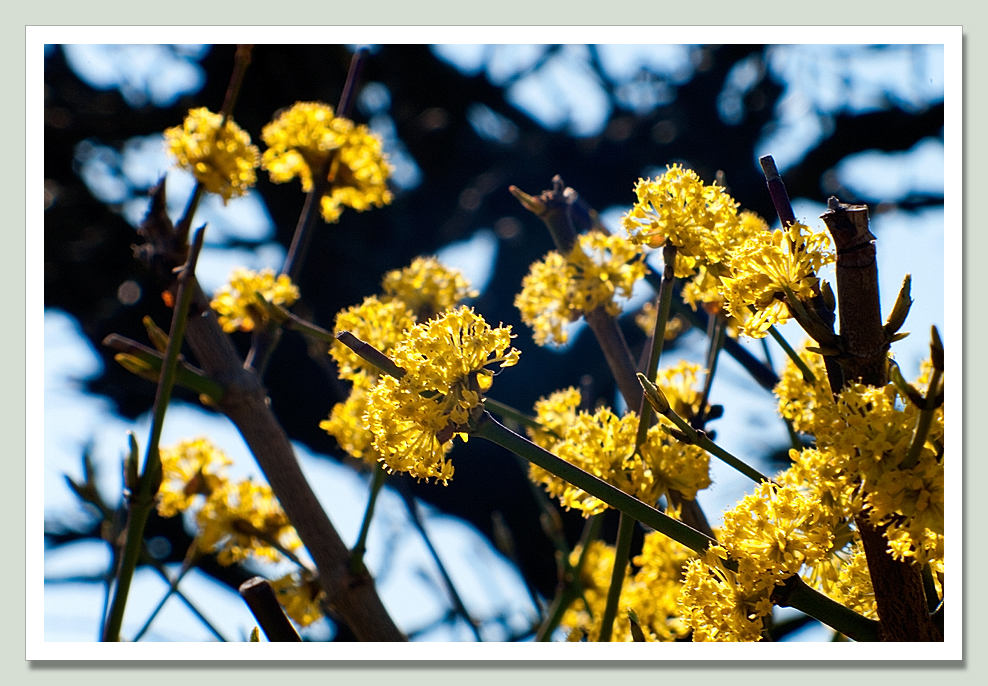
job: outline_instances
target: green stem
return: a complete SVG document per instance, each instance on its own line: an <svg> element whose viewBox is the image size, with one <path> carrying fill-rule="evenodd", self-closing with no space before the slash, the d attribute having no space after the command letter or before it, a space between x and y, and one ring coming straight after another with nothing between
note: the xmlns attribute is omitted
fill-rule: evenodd
<svg viewBox="0 0 988 686"><path fill-rule="evenodd" d="M634 519L622 513L620 517L618 534L616 543L614 563L599 636L599 642L611 642L614 621L617 615L618 605L627 568L627 562L630 552L635 523Z"/></svg>
<svg viewBox="0 0 988 686"><path fill-rule="evenodd" d="M914 468L918 463L919 457L926 440L936 409L933 400L936 396L942 374L941 370L933 369L930 377L930 381L926 398L927 406L920 410L915 431L907 454L899 468L905 470Z"/></svg>
<svg viewBox="0 0 988 686"><path fill-rule="evenodd" d="M674 436L685 443L698 446L756 482L771 481L770 479L712 442L703 431L694 429L690 424L673 410L659 388L642 374L638 374L638 378L645 392L646 397L655 410L664 415L678 427L679 432L673 432Z"/></svg>
<svg viewBox="0 0 988 686"><path fill-rule="evenodd" d="M520 456L605 502L610 506L701 554L710 546L717 544L713 539L649 506L594 476L555 456L508 429L485 412L472 435L486 439ZM831 627L858 641L877 641L877 622L866 618L843 606L808 586L796 575L787 580L777 604L790 606L810 615Z"/></svg>
<svg viewBox="0 0 988 686"><path fill-rule="evenodd" d="M124 551L118 571L113 599L104 629L103 641L118 641L128 594L143 542L144 530L162 479L159 444L164 419L174 382L190 304L194 290L194 271L203 244L204 232L201 228L196 232L187 262L178 278L178 297L173 316L169 339L155 400L150 434L143 471L140 477L136 493L132 494L129 502L130 510Z"/></svg>
<svg viewBox="0 0 988 686"><path fill-rule="evenodd" d="M366 570L363 559L366 549L366 543L372 518L379 493L387 477L387 473L382 464L376 464L367 505L356 544L352 550L349 566L351 574L364 574Z"/></svg>
<svg viewBox="0 0 988 686"><path fill-rule="evenodd" d="M659 290L658 305L651 340L651 346L645 374L651 380L655 379L664 343L664 336L671 308L672 299L675 282L674 267L677 251L677 247L668 242L663 250L663 257L664 265L661 285ZM636 448L644 443L653 418L653 409L643 393L639 410L640 419L636 439Z"/></svg>
<svg viewBox="0 0 988 686"><path fill-rule="evenodd" d="M222 400L224 389L222 385L206 376L203 371L181 359L176 370L175 384L199 394L208 396L214 403ZM136 358L147 366L148 372L154 373L159 379L162 365L163 354L128 338L115 334L110 334L102 342L105 346Z"/></svg>
<svg viewBox="0 0 988 686"><path fill-rule="evenodd" d="M512 420L523 426L555 435L552 431L543 426L535 419L519 411L514 408L488 397L484 397L484 407L504 418Z"/></svg>
<svg viewBox="0 0 988 686"><path fill-rule="evenodd" d="M701 553L716 542L710 538L585 471L561 459L503 426L488 413L483 414L473 435L486 439L524 458L595 497L599 498L615 509Z"/></svg>
<svg viewBox="0 0 988 686"><path fill-rule="evenodd" d="M773 338L783 349L787 355L801 372L804 380L808 383L812 384L816 384L816 377L808 367L805 362L778 331L775 326L771 326L768 331Z"/></svg>
<svg viewBox="0 0 988 686"><path fill-rule="evenodd" d="M723 348L726 338L727 328L726 317L722 314L716 314L712 319L713 325L710 334L710 346L708 351L707 368L697 414L692 421L695 428L702 430L705 424L707 407L712 384L716 371L720 352Z"/></svg>
<svg viewBox="0 0 988 686"><path fill-rule="evenodd" d="M799 576L795 575L786 580L784 584L776 587L776 595L772 598L780 607L793 607L815 618L856 641L863 642L878 642L878 622L864 617L806 585Z"/></svg>

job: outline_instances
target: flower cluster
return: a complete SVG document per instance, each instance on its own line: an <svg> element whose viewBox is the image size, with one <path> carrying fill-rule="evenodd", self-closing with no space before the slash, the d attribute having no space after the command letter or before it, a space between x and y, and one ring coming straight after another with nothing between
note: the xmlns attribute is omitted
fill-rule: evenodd
<svg viewBox="0 0 988 686"><path fill-rule="evenodd" d="M496 364L501 368L517 364L519 351L511 347L510 327L491 327L470 308L460 307L411 328L392 351L391 358L405 372L400 379L389 376L382 377L368 394L365 420L374 437L373 446L389 470L407 472L419 479L435 478L446 484L453 475L453 464L445 459L445 446L455 434L466 432L480 409L484 393L491 387L495 370L488 368Z"/></svg>
<svg viewBox="0 0 988 686"><path fill-rule="evenodd" d="M386 187L390 169L379 139L363 125L356 125L348 119L335 116L331 106L316 102L299 102L281 113L262 130L262 138L267 146L261 160L261 167L268 171L272 182L282 183L298 177L306 193L313 187L313 175L326 168L331 189L321 198L321 211L326 223L337 223L344 206L361 212L372 206L381 207L391 202L393 193Z"/></svg>
<svg viewBox="0 0 988 686"><path fill-rule="evenodd" d="M662 416L658 424L649 428L644 443L636 449L638 417L633 411L619 417L604 406L593 413L576 411L580 404L580 392L571 388L553 394L537 402L534 407L541 429L528 429L534 443L646 503L654 504L671 490L679 491L688 501L694 499L698 490L709 487L709 457L703 449L674 440L666 430L673 425ZM529 478L540 484L567 509L578 509L588 516L602 512L608 507L606 503L535 465L530 465ZM658 382L672 405L679 408L684 416L693 416L700 397L693 388L697 366L682 364L658 374Z"/></svg>
<svg viewBox="0 0 988 686"><path fill-rule="evenodd" d="M701 305L711 314L724 310L724 278L732 274L728 262L733 251L752 235L766 232L769 226L753 212L738 212L738 204L717 184L705 185L695 172L674 164L658 179L640 179L635 189L637 201L623 219L623 225L633 242L654 248L665 245L676 246L674 273L677 278L686 279L682 289L682 300L694 309Z"/></svg>
<svg viewBox="0 0 988 686"><path fill-rule="evenodd" d="M195 516L198 533L195 541L199 550L217 554L217 562L228 565L253 557L261 557L276 561L281 559L282 552L300 548L301 542L268 486L256 484L249 480L230 482L222 469L231 463L230 459L204 437L161 449L162 479L157 509L161 517L170 517L192 508L198 502L202 502Z"/></svg>
<svg viewBox="0 0 988 686"><path fill-rule="evenodd" d="M795 487L763 482L724 516L724 525L718 536L722 545L710 547L704 557L690 562L680 600L680 608L694 631L694 641L758 641L763 628L763 618L772 611L771 595L776 584L824 558L834 545L829 529L817 527L818 509ZM729 568L725 561L729 558L737 562L736 571Z"/></svg>
<svg viewBox="0 0 988 686"><path fill-rule="evenodd" d="M290 618L303 627L307 626L324 616L319 602L325 598L325 593L315 579L313 574L307 570L299 572L293 572L269 582L278 600Z"/></svg>
<svg viewBox="0 0 988 686"><path fill-rule="evenodd" d="M196 521L199 528L198 543L201 549L216 553L219 564L228 565L253 557L262 557L274 561L280 561L283 550L294 550L301 546L301 542L291 524L275 498L269 486L255 483L249 479L238 482L227 482L211 494L197 514Z"/></svg>
<svg viewBox="0 0 988 686"><path fill-rule="evenodd" d="M522 290L516 297L515 305L520 311L522 320L533 329L533 336L539 346L551 341L559 346L567 341L566 324L599 307L604 307L610 315L619 315L621 308L614 300L615 296L629 297L635 283L644 276L646 268L641 250L624 237L593 231L581 235L566 257L555 251L548 253L542 261L533 264L528 275L523 279Z"/></svg>
<svg viewBox="0 0 988 686"><path fill-rule="evenodd" d="M723 262L730 235L737 227L737 203L718 184L705 185L696 173L679 165L672 165L658 179L640 179L635 188L637 201L622 221L633 242L655 248L668 242L678 247L678 252L688 261L683 266L693 267L689 261L698 258L711 262Z"/></svg>
<svg viewBox="0 0 988 686"><path fill-rule="evenodd" d="M944 473L943 468L943 407L935 410L926 439L913 461L907 461L921 412L893 383L878 388L850 382L836 397L830 392L821 356L805 353L801 356L816 377L816 384L807 383L793 365L788 365L776 389L781 414L792 422L795 429L813 435L817 448L791 452L793 465L781 478L804 489L830 517L830 529L837 529L865 508L873 525L885 525L892 557L939 564L943 558ZM928 369L918 382L928 382Z"/></svg>
<svg viewBox="0 0 988 686"><path fill-rule="evenodd" d="M763 618L771 612L772 604L768 594L765 590L752 591L743 587L737 580L737 574L727 566L728 553L722 546L711 546L703 557L688 560L679 599L679 612L692 630L694 642L718 641L723 642L754 642L760 640L763 628Z"/></svg>
<svg viewBox="0 0 988 686"><path fill-rule="evenodd" d="M728 261L732 276L723 277L726 305L729 312L742 323L742 333L755 338L763 337L770 326L785 323L789 317L786 300L794 297L805 302L812 297L819 280L815 275L823 265L833 262L836 256L829 249L830 239L825 231L814 232L804 225L797 222L789 226L785 231L757 232L748 237L741 246L732 252Z"/></svg>
<svg viewBox="0 0 988 686"><path fill-rule="evenodd" d="M221 195L225 203L230 198L244 195L256 182L255 169L260 161L260 155L256 146L251 144L250 136L229 118L223 124L223 117L204 108L190 109L182 126L167 129L164 133L167 149L181 167L191 172L207 191Z"/></svg>
<svg viewBox="0 0 988 686"><path fill-rule="evenodd" d="M223 468L232 464L232 460L207 439L201 437L196 439L183 441L172 447L163 447L159 450L162 467L163 480L159 489L157 509L160 516L168 518L188 509L199 495L208 497L226 481Z"/></svg>
<svg viewBox="0 0 988 686"><path fill-rule="evenodd" d="M257 272L239 267L231 273L228 283L217 290L211 303L212 309L216 311L220 324L226 332L241 331L251 331L268 318L262 305L257 302L258 294L272 304L291 306L299 297L298 289L285 274L275 276L273 270L267 269Z"/></svg>
<svg viewBox="0 0 988 686"><path fill-rule="evenodd" d="M407 267L387 273L382 282L382 295L367 297L360 305L345 309L337 314L334 329L335 335L345 330L385 354L390 354L394 347L416 323L425 321L457 305L462 299L477 295L459 271L446 268L434 257L418 257ZM373 448L373 436L365 420L369 392L378 381L379 372L345 345L335 340L329 351L338 365L340 377L352 381L353 387L347 400L334 406L328 419L321 422L320 427L335 438L347 453L372 465L382 460L380 453ZM444 443L443 450L448 451L452 444Z"/></svg>
<svg viewBox="0 0 988 686"><path fill-rule="evenodd" d="M467 299L476 297L479 293L472 288L468 280L457 270L453 270L443 266L435 256L416 257L409 266L399 270L388 271L382 279L382 289L387 299L400 301L413 312L418 321L424 321L457 305Z"/></svg>
<svg viewBox="0 0 988 686"><path fill-rule="evenodd" d="M633 612L646 641L674 641L685 637L690 629L679 614L678 602L685 564L694 555L690 550L658 532L651 532L645 536L642 553L633 560L638 569L635 574L625 573L612 635L612 641L628 642L633 640L630 616ZM584 558L578 577L584 594L564 614L559 626L567 631L567 641L598 640L613 568L615 561L615 549L600 541L592 541L583 556L580 545L571 553L569 562L574 567Z"/></svg>

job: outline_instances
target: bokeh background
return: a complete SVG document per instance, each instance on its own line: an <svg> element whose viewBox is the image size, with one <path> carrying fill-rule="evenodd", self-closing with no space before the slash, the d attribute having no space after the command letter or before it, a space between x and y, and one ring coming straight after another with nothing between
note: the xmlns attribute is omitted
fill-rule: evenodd
<svg viewBox="0 0 988 686"><path fill-rule="evenodd" d="M511 303L529 266L553 247L547 232L506 190L512 184L535 195L558 174L614 228L633 200L633 184L677 161L693 168L708 182L719 176L742 206L778 223L756 160L773 154L801 220L817 228L828 196L869 205L878 242L883 308L888 312L904 273L912 273L915 305L905 328L916 333L893 348L907 377L914 375L927 351L929 325L944 329L944 53L942 45L372 45L353 117L381 134L395 169L393 205L364 213L345 212L339 225L321 226L310 247L297 310L329 329L337 312L378 291L381 275L428 253L464 271L481 293L471 304L490 321L513 325L522 362L499 376L493 396L520 409L566 385L582 386L596 399L615 405L615 390L593 336L576 324L572 343L558 350L536 347ZM236 50L230 45L70 45L45 47L45 332L45 640L92 641L98 637L109 554L94 517L66 487L65 473L81 479L81 455L89 451L106 498L116 503L128 429L145 443L155 387L123 370L100 343L109 332L145 340L141 318L148 313L166 329L170 314L131 252L152 184L166 176L172 216L180 214L194 181L171 167L160 135L194 107L220 108ZM557 576L553 550L539 524L539 507L518 461L495 446L473 440L455 449L456 476L447 488L392 477L371 531L368 560L386 604L401 628L418 640L476 640L476 635L457 613L431 544L484 640L530 639L538 603L551 599ZM286 334L265 376L272 403L331 517L348 544L356 538L367 494L367 477L317 425L347 392L300 336ZM255 191L226 205L205 201L196 223L209 223L198 275L207 292L222 284L233 266L280 267L304 198L296 184L272 185L262 171ZM255 139L276 111L302 99L337 104L355 45L257 45L234 117ZM186 578L142 640L242 640L254 623L234 589L258 568L224 568L208 561ZM771 396L725 355L710 397L726 411L712 426L720 443L764 469L779 469L788 438ZM236 474L261 477L234 427L180 392L166 420L163 444L206 433L237 461ZM192 540L183 521L153 519L148 533L162 572L173 575ZM135 636L168 586L151 565L138 573L123 632ZM713 463L714 486L699 497L711 520L744 494L745 480ZM667 346L662 362L704 359L707 338L695 329ZM325 620L305 631L311 640L348 639L347 629ZM784 359L776 347L744 342L751 353L779 368ZM810 622L787 639L828 640L828 630ZM636 354L646 338L627 315L621 325ZM580 536L582 518L561 512L570 544ZM629 315L652 294L645 286L625 305ZM790 325L783 332L795 345L802 334ZM605 537L613 537L617 517L605 525Z"/></svg>

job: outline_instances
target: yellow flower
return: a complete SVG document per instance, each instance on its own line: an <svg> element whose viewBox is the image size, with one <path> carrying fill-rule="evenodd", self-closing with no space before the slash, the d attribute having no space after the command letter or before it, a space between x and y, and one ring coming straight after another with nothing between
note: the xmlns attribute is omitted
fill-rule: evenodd
<svg viewBox="0 0 988 686"><path fill-rule="evenodd" d="M329 177L332 181L331 191L321 198L321 210L324 220L330 224L338 221L344 207L349 207L359 212L375 207L379 208L391 203L393 196L387 185L391 169L383 152L381 141L363 125L358 125L350 131L331 167Z"/></svg>
<svg viewBox="0 0 988 686"><path fill-rule="evenodd" d="M728 262L732 275L721 277L725 287L725 302L728 312L740 322L742 333L754 338L764 337L769 327L787 322L790 315L784 301L786 288L800 301L807 302L814 294L814 288L818 283L817 273L821 267L834 261L834 253L829 250L830 240L826 232L813 232L806 226L797 222L784 231L754 233L738 248L731 253Z"/></svg>
<svg viewBox="0 0 988 686"><path fill-rule="evenodd" d="M355 384L346 401L333 406L329 419L321 421L319 427L335 438L341 448L354 457L362 460L374 466L379 460L379 454L372 449L373 436L363 419L367 408L367 397L368 389Z"/></svg>
<svg viewBox="0 0 988 686"><path fill-rule="evenodd" d="M725 513L719 539L732 558L738 561L737 578L742 585L752 590L772 589L775 583L800 572L804 565L823 558L833 546L833 537L828 528L819 524L821 514L815 503L803 495L793 486L781 486L768 482L762 482L756 488L755 493L747 496L732 509Z"/></svg>
<svg viewBox="0 0 988 686"><path fill-rule="evenodd" d="M415 315L402 300L383 302L374 296L369 296L359 305L340 311L335 318L334 335L347 330L362 341L367 343L384 353L389 353L402 337L404 333L416 323ZM340 377L348 379L357 384L366 384L367 378L376 378L377 373L376 369L339 341L334 341L330 347L329 352L338 365Z"/></svg>
<svg viewBox="0 0 988 686"><path fill-rule="evenodd" d="M306 627L321 618L323 614L319 601L325 597L325 593L309 571L305 570L301 572L292 572L278 579L269 582L273 589L279 602L284 608L289 617L302 627Z"/></svg>
<svg viewBox="0 0 988 686"><path fill-rule="evenodd" d="M684 258L677 255L676 276L686 278L682 288L682 300L694 310L701 304L708 313L717 313L723 311L725 302L723 277L731 275L731 270L724 261L711 261L709 257L699 258ZM719 239L720 245L725 251L718 250L715 256L719 260L729 259L730 253L740 247L749 236L762 233L768 233L769 227L763 219L753 212L745 211L738 214L738 222L727 231L721 231Z"/></svg>
<svg viewBox="0 0 988 686"><path fill-rule="evenodd" d="M560 622L560 627L567 630L567 641L579 641L585 639L592 641L598 640L615 558L615 548L597 540L590 542L583 566L579 571L579 579L583 589L583 598L577 600L568 608ZM623 608L619 600L619 608L612 634L612 641L626 642L632 640L626 604ZM578 545L570 554L569 563L574 566L578 563L583 548ZM629 568L626 572L622 589L622 596L628 587L630 580Z"/></svg>
<svg viewBox="0 0 988 686"><path fill-rule="evenodd" d="M472 289L468 280L457 270L447 268L434 257L416 257L409 266L402 269L388 272L382 280L382 287L386 297L381 299L396 299L405 304L415 315L419 321L424 321L458 305L465 299L476 297L478 292Z"/></svg>
<svg viewBox="0 0 988 686"><path fill-rule="evenodd" d="M536 402L534 407L538 422L543 429L525 428L532 441L546 450L553 451L556 445L562 441L568 427L575 421L578 409L581 403L581 394L578 389L571 387L552 394Z"/></svg>
<svg viewBox="0 0 988 686"><path fill-rule="evenodd" d="M686 561L694 555L690 550L657 531L645 535L642 553L633 562L641 567L633 577L626 569L611 641L628 642L633 640L629 612L634 611L646 641L673 641L685 636L690 629L678 614L678 597ZM575 601L565 613L559 625L568 630L567 641L598 640L615 558L615 548L600 541L593 541L589 546L579 577L583 590L583 597ZM574 566L579 562L582 548L578 546L570 555L570 564Z"/></svg>
<svg viewBox="0 0 988 686"><path fill-rule="evenodd" d="M218 313L218 320L225 332L242 331L251 331L266 320L266 313L256 300L256 294L262 295L265 299L274 304L290 306L299 298L299 291L287 275L281 274L276 277L272 269L265 269L260 272L239 268L232 272L228 283L219 289L214 296L210 306Z"/></svg>
<svg viewBox="0 0 988 686"><path fill-rule="evenodd" d="M690 628L680 615L678 600L687 562L696 556L694 552L658 531L645 534L642 551L633 561L639 568L627 590L622 592L622 601L635 610L646 641L673 641L685 637Z"/></svg>
<svg viewBox="0 0 988 686"><path fill-rule="evenodd" d="M833 408L833 395L829 385L824 359L821 355L804 350L798 354L815 378L814 384L804 380L802 373L788 357L778 384L774 387L774 392L779 401L779 411L782 417L791 420L794 430L815 435L815 419L818 407Z"/></svg>
<svg viewBox="0 0 988 686"><path fill-rule="evenodd" d="M672 489L680 491L686 499L694 499L697 491L709 487L709 455L699 447L685 444L672 438L662 427L673 427L670 421L662 417L659 425L651 426L639 451L634 450L639 418L633 411L619 418L609 408L601 407L595 413L576 412L581 402L579 390L568 388L538 401L535 406L536 416L543 429L528 431L534 442L558 456L652 506ZM607 504L534 464L529 466L529 479L540 484L567 509L578 509L588 516L605 511ZM667 395L671 405L685 417L693 416L696 408L686 410L687 404L699 404L699 395L693 388L698 367L686 362L658 373L658 384Z"/></svg>
<svg viewBox="0 0 988 686"><path fill-rule="evenodd" d="M731 237L740 227L737 212L737 204L719 185L705 185L694 171L675 165L667 167L667 172L655 180L640 178L635 188L637 200L631 211L623 218L623 224L633 242L655 248L661 246L667 241L678 247L679 254L684 260L677 268L677 276L686 276L679 270L693 267L695 258L711 263L724 261L729 247L733 241Z"/></svg>
<svg viewBox="0 0 988 686"><path fill-rule="evenodd" d="M321 199L321 211L326 222L337 222L344 205L362 212L372 206L380 207L391 202L393 196L386 186L390 168L380 142L364 125L356 125L348 119L334 116L331 106L316 102L298 102L262 129L262 138L268 147L262 156L261 165L269 174L273 183L283 183L299 176L303 191L308 192L313 187L313 174L330 162L328 177L331 182L330 189Z"/></svg>
<svg viewBox="0 0 988 686"><path fill-rule="evenodd" d="M643 501L653 505L655 499L653 475L640 454L635 451L635 439L639 418L633 411L619 418L609 408L603 407L593 414L581 411L566 429L563 442L556 445L555 452L558 457L588 472ZM561 479L531 464L529 477L544 484L551 496L558 497L563 508L580 510L587 516L598 514L609 508L606 503Z"/></svg>
<svg viewBox="0 0 988 686"><path fill-rule="evenodd" d="M662 495L668 495L669 490L677 490L686 500L695 500L697 491L708 488L711 483L709 475L709 455L701 448L683 443L669 435L661 426L672 427L672 423L664 417L660 417L658 425L650 427L645 443L641 447L642 458L648 467L652 483L649 504L654 504Z"/></svg>
<svg viewBox="0 0 988 686"><path fill-rule="evenodd" d="M582 235L565 258L555 251L551 252L541 261L533 264L528 275L523 279L522 290L515 299L515 305L520 311L523 321L532 328L537 345L545 345L548 340L560 345L567 341L564 325L599 307L604 307L609 314L618 315L622 309L614 300L615 296L629 297L636 282L644 276L646 268L641 250L624 237L592 231Z"/></svg>
<svg viewBox="0 0 988 686"><path fill-rule="evenodd" d="M218 553L217 560L221 565L228 565L244 560L253 555L276 561L281 560L281 553L270 542L276 542L282 549L293 550L301 546L301 542L269 487L245 480L238 483L227 482L212 493L201 510L197 514L196 520L199 528L197 543L201 550Z"/></svg>
<svg viewBox="0 0 988 686"><path fill-rule="evenodd" d="M160 449L163 479L159 492L157 509L160 516L170 517L189 508L197 495L208 496L223 485L227 479L223 473L223 467L230 465L232 461L206 438L201 437L193 440L181 441L175 446Z"/></svg>
<svg viewBox="0 0 988 686"><path fill-rule="evenodd" d="M256 182L255 169L261 160L258 150L250 141L250 136L229 118L221 130L222 115L210 112L207 108L190 109L182 126L167 129L164 134L169 153L177 159L179 166L193 173L197 180L203 184L207 191L221 195L225 202L232 197L244 195Z"/></svg>
<svg viewBox="0 0 988 686"><path fill-rule="evenodd" d="M366 422L374 436L373 445L390 471L408 472L419 479L435 478L447 484L453 473L453 464L444 459L452 435L469 431L469 423L477 418L482 408L483 395L491 386L495 372L487 367L498 363L501 368L517 364L519 352L510 346L510 327L491 328L472 308L460 307L411 328L392 351L392 360L405 371L401 379L388 376L381 378L368 396Z"/></svg>
<svg viewBox="0 0 988 686"><path fill-rule="evenodd" d="M771 613L772 605L770 599L771 587L752 589L739 582L738 575L726 566L727 552L722 546L711 546L702 558L695 558L688 561L680 593L678 608L683 618L693 631L693 642L717 641L722 642L754 642L760 640L763 627L763 618Z"/></svg>

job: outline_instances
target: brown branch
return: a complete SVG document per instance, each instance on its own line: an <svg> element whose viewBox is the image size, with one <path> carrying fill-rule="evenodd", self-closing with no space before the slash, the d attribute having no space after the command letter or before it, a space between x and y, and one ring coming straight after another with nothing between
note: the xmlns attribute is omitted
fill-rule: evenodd
<svg viewBox="0 0 988 686"><path fill-rule="evenodd" d="M834 239L837 250L836 274L842 350L838 359L845 380L856 380L872 386L883 386L888 382L887 363L889 337L884 328L880 311L875 239L868 227L868 211L865 205L846 205L831 197L828 203L829 209L822 217ZM935 626L927 607L921 572L918 566L894 560L888 552L884 526L872 527L866 510L854 518L861 536L872 581L880 622L879 635L881 641L943 641L942 632Z"/></svg>
<svg viewBox="0 0 988 686"><path fill-rule="evenodd" d="M229 337L223 332L202 291L198 289L196 296L205 308L204 315L189 320L186 338L207 376L225 385L226 393L218 406L238 427L279 501L316 564L320 583L327 594L329 605L336 610L361 641L401 641L406 640L388 614L376 592L370 575L353 575L348 570L349 552L317 499L300 467L288 438L272 412L265 389L255 371L244 367Z"/></svg>
<svg viewBox="0 0 988 686"><path fill-rule="evenodd" d="M288 437L274 415L269 403L266 390L257 372L245 366L231 340L219 324L206 296L196 282L185 338L206 376L224 388L224 395L216 405L237 426L284 510L316 564L320 583L327 595L329 604L361 641L406 641L384 608L370 576L350 574L348 568L350 554L316 497L300 467ZM175 230L166 213L154 209L164 207L164 181L155 191L151 211L142 226L141 234L149 241L134 252L146 265L154 267L162 282L162 288L169 288L174 278L169 263L181 253L174 244Z"/></svg>

